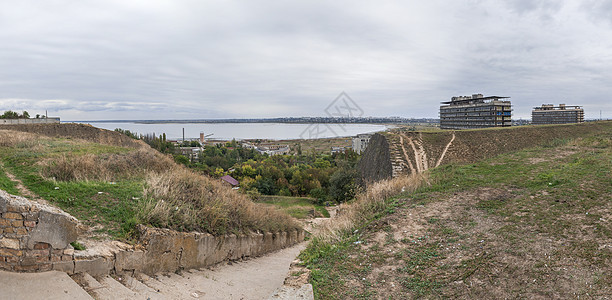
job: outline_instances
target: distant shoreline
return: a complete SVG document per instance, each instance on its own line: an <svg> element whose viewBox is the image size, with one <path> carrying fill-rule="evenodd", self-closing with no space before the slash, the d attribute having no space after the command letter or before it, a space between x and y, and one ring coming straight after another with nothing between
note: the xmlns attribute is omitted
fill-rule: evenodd
<svg viewBox="0 0 612 300"><path fill-rule="evenodd" d="M172 120L95 120L73 121L63 121L63 122L92 123L124 123L147 124L196 124L200 123L205 124L214 124L233 123L237 124L248 123L271 123L294 124L400 124L423 123L438 123L440 119L428 118L413 119L394 117L369 117L365 118L349 117L290 117L288 118L266 118L244 119L194 119Z"/></svg>

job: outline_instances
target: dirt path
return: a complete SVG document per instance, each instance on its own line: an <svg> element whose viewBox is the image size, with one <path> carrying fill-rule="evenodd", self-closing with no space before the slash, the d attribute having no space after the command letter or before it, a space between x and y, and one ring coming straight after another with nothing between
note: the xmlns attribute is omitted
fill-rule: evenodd
<svg viewBox="0 0 612 300"><path fill-rule="evenodd" d="M426 151L425 151L421 142L417 140L414 140L408 137L406 137L408 140L413 150L415 158L416 170L417 168L418 173L422 173L428 169L428 164Z"/></svg>
<svg viewBox="0 0 612 300"><path fill-rule="evenodd" d="M400 144L406 161L407 161L412 174L415 174L416 172L414 167L409 157L405 148L404 143L403 136L405 135L400 135Z"/></svg>
<svg viewBox="0 0 612 300"><path fill-rule="evenodd" d="M39 197L34 193L24 186L21 180L17 178L10 172L6 169L2 163L0 163L0 168L2 168L9 179L15 183L15 187L18 189L22 196L27 198L33 201L46 205L50 205L47 201Z"/></svg>
<svg viewBox="0 0 612 300"><path fill-rule="evenodd" d="M436 167L438 167L441 163L447 151L451 145L455 138L455 133L453 132L451 140L449 142L444 149L440 157L435 166Z"/></svg>

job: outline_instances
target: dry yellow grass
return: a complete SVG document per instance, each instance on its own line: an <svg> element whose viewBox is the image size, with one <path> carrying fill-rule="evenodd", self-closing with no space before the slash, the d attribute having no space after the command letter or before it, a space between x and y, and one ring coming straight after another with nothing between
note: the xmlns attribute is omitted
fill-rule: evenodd
<svg viewBox="0 0 612 300"><path fill-rule="evenodd" d="M16 131L10 130L0 130L0 147L6 147L27 148L31 148L39 145L40 141L44 139L50 139L45 137L42 137L36 134Z"/></svg>
<svg viewBox="0 0 612 300"><path fill-rule="evenodd" d="M139 213L139 218L152 225L184 231L196 231L220 234L231 232L264 231L272 231L298 229L299 225L293 218L275 209L252 202L247 196L230 189L219 181L184 168L175 168L162 173L150 173L147 179L144 194L145 202Z"/></svg>
<svg viewBox="0 0 612 300"><path fill-rule="evenodd" d="M41 162L42 167L41 171L41 175L46 178L64 181L82 181L91 180L114 181L119 179L143 176L150 172L160 172L176 166L172 159L152 149L143 148L138 150L116 154L102 154L64 155L57 157L47 159Z"/></svg>
<svg viewBox="0 0 612 300"><path fill-rule="evenodd" d="M423 174L416 174L398 177L373 183L364 191L357 195L355 201L349 203L343 204L339 207L339 212L336 217L321 224L314 237L327 242L339 241L343 233L353 228L355 224L359 223L370 218L375 214L386 208L386 202L389 198L397 195L403 192L411 192L415 190L427 181L427 173Z"/></svg>

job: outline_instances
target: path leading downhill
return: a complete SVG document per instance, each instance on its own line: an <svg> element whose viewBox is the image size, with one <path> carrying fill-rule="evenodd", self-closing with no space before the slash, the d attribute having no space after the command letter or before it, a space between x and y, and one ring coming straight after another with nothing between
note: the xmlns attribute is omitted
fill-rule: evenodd
<svg viewBox="0 0 612 300"><path fill-rule="evenodd" d="M243 261L229 263L225 262L207 269L185 271L178 275L174 273L165 273L150 277L142 274L138 275L134 278L123 276L115 278L108 276L96 279L84 273L77 281L82 284L83 289L65 273L56 271L40 273L22 273L0 272L0 300L9 299L92 299L85 290L89 291L95 299L213 299L270 299L278 290L282 288L291 264L306 246L307 241L300 244L271 253L264 256Z"/></svg>
<svg viewBox="0 0 612 300"><path fill-rule="evenodd" d="M291 263L306 246L306 242L261 257L239 262L235 262L231 264L223 263L211 269L186 271L181 275L171 274L167 276L157 276L157 278L139 278L141 282L155 290L160 290L161 294L175 295L177 299L194 299L197 295L197 299L266 299L272 295L274 291L283 286L284 280L288 273Z"/></svg>

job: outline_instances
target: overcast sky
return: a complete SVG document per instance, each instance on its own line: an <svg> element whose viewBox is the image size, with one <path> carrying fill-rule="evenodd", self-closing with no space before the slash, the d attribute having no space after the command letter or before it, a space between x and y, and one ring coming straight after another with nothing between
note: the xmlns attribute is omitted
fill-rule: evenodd
<svg viewBox="0 0 612 300"><path fill-rule="evenodd" d="M50 116L60 116L64 120L223 118L242 117L325 116L325 108L344 90L369 116L438 117L439 104L453 96L477 93L511 97L515 118L529 118L532 107L547 103L584 106L586 118L612 117L612 0L552 1L521 0L503 1L472 0L460 1L217 1L151 0L85 1L0 1L0 110L27 110L32 114L48 112Z"/></svg>

